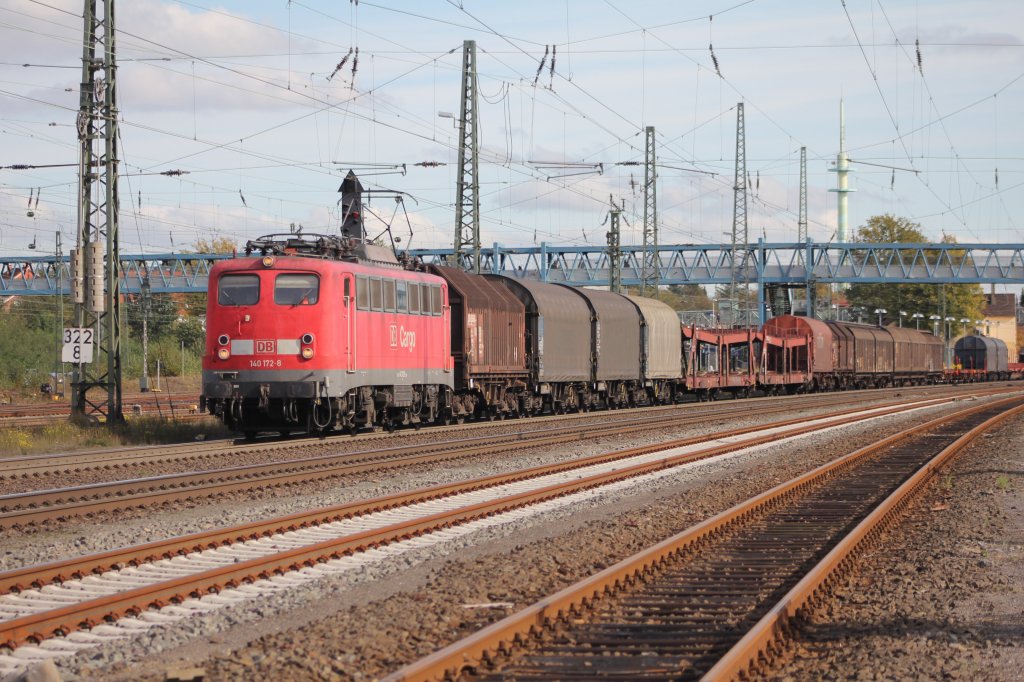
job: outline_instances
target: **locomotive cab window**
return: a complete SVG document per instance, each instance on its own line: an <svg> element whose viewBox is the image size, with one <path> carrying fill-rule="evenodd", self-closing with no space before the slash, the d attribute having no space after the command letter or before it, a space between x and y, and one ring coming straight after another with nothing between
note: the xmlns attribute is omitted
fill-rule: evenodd
<svg viewBox="0 0 1024 682"><path fill-rule="evenodd" d="M356 281L356 292L357 308L360 310L370 310L370 292L368 278L364 276L357 276Z"/></svg>
<svg viewBox="0 0 1024 682"><path fill-rule="evenodd" d="M307 274L291 273L278 275L275 280L274 297L275 303L279 305L312 305L317 303L319 291L319 277L314 274Z"/></svg>
<svg viewBox="0 0 1024 682"><path fill-rule="evenodd" d="M259 300L260 279L258 275L250 274L229 274L221 277L218 283L218 304L228 306L255 305Z"/></svg>

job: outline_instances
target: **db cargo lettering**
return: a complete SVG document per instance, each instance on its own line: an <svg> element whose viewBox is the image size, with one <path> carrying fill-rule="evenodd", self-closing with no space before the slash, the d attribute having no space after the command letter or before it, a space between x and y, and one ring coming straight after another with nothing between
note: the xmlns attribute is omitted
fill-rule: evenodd
<svg viewBox="0 0 1024 682"><path fill-rule="evenodd" d="M389 329L390 345L393 348L402 347L400 348L408 349L411 353L414 349L416 344L416 335L414 331L405 330L404 326L400 327L397 325L391 325Z"/></svg>

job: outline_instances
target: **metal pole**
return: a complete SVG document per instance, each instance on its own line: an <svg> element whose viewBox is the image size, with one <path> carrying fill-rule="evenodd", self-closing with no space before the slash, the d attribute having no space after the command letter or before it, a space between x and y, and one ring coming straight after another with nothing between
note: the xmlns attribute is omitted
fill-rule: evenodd
<svg viewBox="0 0 1024 682"><path fill-rule="evenodd" d="M140 289L141 293L143 317L142 338L142 372L140 380L140 392L149 392L148 357L148 319L151 308L151 285L147 274L143 279Z"/></svg>
<svg viewBox="0 0 1024 682"><path fill-rule="evenodd" d="M797 241L802 244L807 240L807 176L806 153L806 147L800 147L800 167L799 200L798 229Z"/></svg>
<svg viewBox="0 0 1024 682"><path fill-rule="evenodd" d="M734 183L734 211L731 238L730 298L734 301L734 305L738 303L737 290L737 251L742 237L742 258L739 267L743 270L744 284L749 295L746 267L749 237L747 213L747 178L745 158L745 138L744 105L741 101L737 106L736 148ZM747 310L749 316L749 301L745 301ZM729 326L735 323L735 312Z"/></svg>
<svg viewBox="0 0 1024 682"><path fill-rule="evenodd" d="M608 217L610 221L610 230L606 235L608 248L609 266L609 289L615 293L621 293L621 257L620 224L621 211L616 205L612 197L610 197L611 208Z"/></svg>
<svg viewBox="0 0 1024 682"><path fill-rule="evenodd" d="M76 363L72 395L72 417L106 420L109 426L123 421L121 381L120 314L120 268L118 222L118 124L114 0L84 0L83 62L77 127L79 142L79 196L76 253L83 253L85 295L75 294L75 325L93 333L94 356L91 363ZM105 401L90 399L89 392L105 391ZM102 15L96 10L99 2L103 3Z"/></svg>
<svg viewBox="0 0 1024 682"><path fill-rule="evenodd" d="M657 181L656 162L655 129L652 125L645 128L645 169L643 227L643 253L640 295L646 297L647 287L652 287L656 297L660 281L660 267L658 253L658 226L656 185Z"/></svg>
<svg viewBox="0 0 1024 682"><path fill-rule="evenodd" d="M468 39L464 42L460 116L459 123L458 178L456 205L454 250L455 266L479 274L481 266L480 259L480 237L478 151L479 147L476 42Z"/></svg>
<svg viewBox="0 0 1024 682"><path fill-rule="evenodd" d="M55 243L55 264L57 272L58 312L56 323L56 342L55 369L53 379L53 390L51 395L55 397L58 395L58 384L64 385L58 378L62 378L63 372L61 350L62 331L64 320L63 312L62 273L62 251L61 232L57 229Z"/></svg>

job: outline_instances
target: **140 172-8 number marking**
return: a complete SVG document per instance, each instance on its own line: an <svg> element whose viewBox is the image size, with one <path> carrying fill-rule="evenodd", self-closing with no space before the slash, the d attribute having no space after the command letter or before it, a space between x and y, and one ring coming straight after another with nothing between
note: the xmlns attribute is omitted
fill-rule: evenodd
<svg viewBox="0 0 1024 682"><path fill-rule="evenodd" d="M280 359L275 360L271 359L258 359L254 360L250 360L250 368L272 368L279 367L283 364Z"/></svg>

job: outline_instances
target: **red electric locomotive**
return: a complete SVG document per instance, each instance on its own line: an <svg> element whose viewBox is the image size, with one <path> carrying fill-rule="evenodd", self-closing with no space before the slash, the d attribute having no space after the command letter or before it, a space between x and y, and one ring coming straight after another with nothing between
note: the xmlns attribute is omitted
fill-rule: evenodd
<svg viewBox="0 0 1024 682"><path fill-rule="evenodd" d="M204 356L202 405L233 429L251 437L258 431L291 431L324 432L334 428L353 430L363 426L417 425L440 418L442 406L450 400L453 379L447 282L439 276L404 268L388 250L345 237L273 235L248 243L245 257L223 261L212 268L209 278L206 352Z"/></svg>

